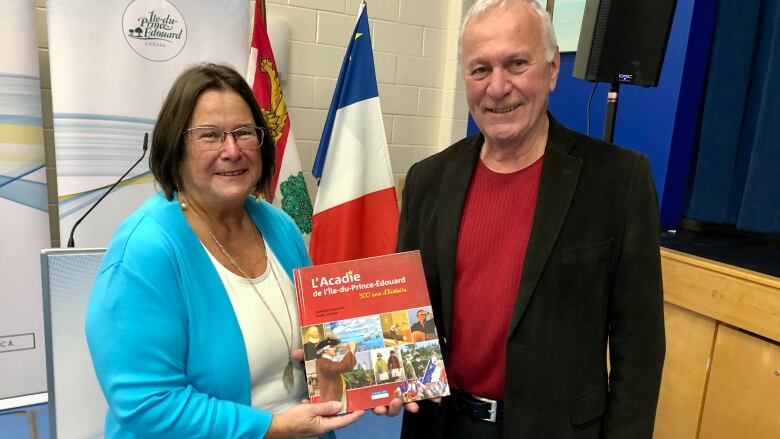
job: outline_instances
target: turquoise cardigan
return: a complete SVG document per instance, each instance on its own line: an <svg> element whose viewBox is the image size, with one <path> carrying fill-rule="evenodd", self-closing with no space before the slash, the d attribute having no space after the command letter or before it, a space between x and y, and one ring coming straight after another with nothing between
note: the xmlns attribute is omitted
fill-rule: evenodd
<svg viewBox="0 0 780 439"><path fill-rule="evenodd" d="M177 200L169 201L159 194L153 196L121 224L108 247L89 302L86 321L87 340L98 380L109 407L105 427L105 438L159 437L164 438L204 437L223 438L262 438L270 425L272 414L251 407L251 387L246 350L240 328L227 294L210 259L184 217ZM264 201L258 202L251 198L246 201L246 208L291 280L292 269L311 264L299 231L293 221L286 214Z"/></svg>

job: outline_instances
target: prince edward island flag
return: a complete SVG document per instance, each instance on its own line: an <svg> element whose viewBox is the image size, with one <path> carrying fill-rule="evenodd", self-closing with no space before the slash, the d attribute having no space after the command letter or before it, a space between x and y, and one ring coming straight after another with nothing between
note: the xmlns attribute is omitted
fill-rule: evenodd
<svg viewBox="0 0 780 439"><path fill-rule="evenodd" d="M310 253L314 264L320 264L392 253L395 247L398 222L398 208L381 111L373 59L366 5L362 3L356 25L348 45L328 114L312 172L320 182L314 209Z"/></svg>
<svg viewBox="0 0 780 439"><path fill-rule="evenodd" d="M300 163L298 152L282 90L282 82L278 75L274 56L263 18L261 2L257 0L255 7L253 32L247 76L248 82L252 88L274 142L276 153L275 171L271 181L271 190L267 197L269 201L280 207L293 218L301 232L305 235L311 232L311 223L312 207Z"/></svg>

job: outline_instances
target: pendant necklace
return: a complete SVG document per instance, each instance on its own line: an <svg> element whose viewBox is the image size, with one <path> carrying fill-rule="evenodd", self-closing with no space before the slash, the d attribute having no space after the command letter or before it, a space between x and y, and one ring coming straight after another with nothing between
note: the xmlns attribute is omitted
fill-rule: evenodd
<svg viewBox="0 0 780 439"><path fill-rule="evenodd" d="M279 285L280 290L287 312L290 325L290 336L289 340L279 321L264 298L258 290L251 278L247 274L236 262L230 254L229 254L213 232L208 221L200 214L199 209L192 208L193 211L205 225L208 233L217 246L220 250L233 266L248 282L271 316L279 329L287 347L288 358L288 362L283 374L283 382L287 391L291 390L294 384L293 366L291 354L292 348L293 329L292 320L289 314L289 306L284 293ZM266 258L267 263L270 267L278 285L279 281L276 275L271 262L267 255L262 237L259 230L255 227L255 235Z"/></svg>

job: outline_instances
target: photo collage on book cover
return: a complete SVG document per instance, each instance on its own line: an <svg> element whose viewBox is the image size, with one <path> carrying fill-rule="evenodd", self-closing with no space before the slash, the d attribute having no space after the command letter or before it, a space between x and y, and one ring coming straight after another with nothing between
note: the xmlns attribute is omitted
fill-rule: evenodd
<svg viewBox="0 0 780 439"><path fill-rule="evenodd" d="M305 365L308 390L311 397L320 395L319 384L316 373L316 359L324 355L315 348L323 340L332 339L335 346L335 356L329 356L332 361L340 361L345 355L349 345L355 344L355 365L351 370L341 374L347 391L381 385L397 383L392 396L401 398L406 402L448 395L449 390L431 306L423 307L305 326L301 328L306 360Z"/></svg>

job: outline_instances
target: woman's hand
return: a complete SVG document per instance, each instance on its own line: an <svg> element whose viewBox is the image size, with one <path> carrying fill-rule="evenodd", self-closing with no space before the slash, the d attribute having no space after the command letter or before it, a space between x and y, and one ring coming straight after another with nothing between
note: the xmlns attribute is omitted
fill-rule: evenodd
<svg viewBox="0 0 780 439"><path fill-rule="evenodd" d="M332 402L304 404L298 405L284 412L273 415L271 424L265 436L266 439L320 436L330 431L342 428L356 421L363 415L364 411L360 410L341 416L336 416L341 408L340 402Z"/></svg>

